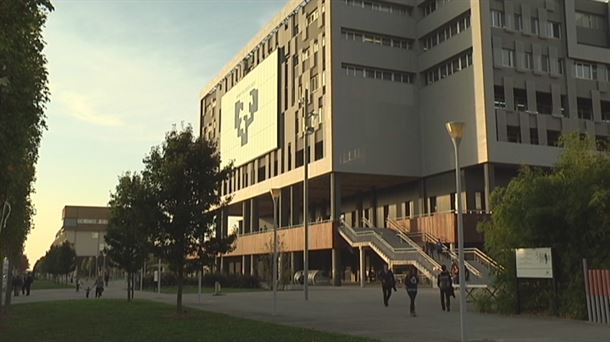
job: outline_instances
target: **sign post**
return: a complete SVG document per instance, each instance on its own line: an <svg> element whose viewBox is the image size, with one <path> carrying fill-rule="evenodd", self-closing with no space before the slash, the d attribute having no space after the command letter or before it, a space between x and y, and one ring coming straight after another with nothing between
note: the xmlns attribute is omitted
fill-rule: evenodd
<svg viewBox="0 0 610 342"><path fill-rule="evenodd" d="M551 279L553 283L554 296L555 296L553 312L557 313L557 289L553 273L552 252L552 248L517 248L515 251L516 273L516 278L517 314L520 314L521 309L520 288L520 278L543 279Z"/></svg>

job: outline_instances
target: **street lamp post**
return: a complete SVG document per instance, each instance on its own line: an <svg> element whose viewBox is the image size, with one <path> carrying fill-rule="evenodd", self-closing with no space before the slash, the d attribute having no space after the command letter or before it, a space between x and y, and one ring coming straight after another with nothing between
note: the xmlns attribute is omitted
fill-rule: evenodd
<svg viewBox="0 0 610 342"><path fill-rule="evenodd" d="M446 125L447 130L451 138L454 149L455 159L456 191L458 235L458 242L459 278L459 286L460 296L459 300L460 306L460 334L462 342L466 342L466 330L465 325L466 317L466 303L464 265L464 243L463 224L462 211L461 188L461 181L459 157L459 146L463 136L464 126L464 122L447 122Z"/></svg>
<svg viewBox="0 0 610 342"><path fill-rule="evenodd" d="M309 260L308 254L309 250L308 242L308 175L309 153L309 136L314 130L310 123L310 119L317 114L309 113L308 109L309 99L309 91L305 89L303 104L303 128L304 148L303 152L304 158L304 169L303 192L303 210L304 232L304 265L303 269L304 285L304 292L305 300L308 301L308 282Z"/></svg>
<svg viewBox="0 0 610 342"><path fill-rule="evenodd" d="M272 308L272 314L276 316L277 310L277 285L278 267L277 234L278 225L277 218L277 202L279 198L281 193L281 189L273 188L270 192L273 202L273 254L272 287L273 291Z"/></svg>

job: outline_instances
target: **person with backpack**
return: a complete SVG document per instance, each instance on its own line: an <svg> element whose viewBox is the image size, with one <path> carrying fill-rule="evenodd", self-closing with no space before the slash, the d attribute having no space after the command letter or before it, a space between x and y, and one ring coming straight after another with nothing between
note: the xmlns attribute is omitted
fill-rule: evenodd
<svg viewBox="0 0 610 342"><path fill-rule="evenodd" d="M441 271L437 277L437 285L440 290L441 306L443 311L450 312L450 297L453 291L453 285L451 275L447 270L446 266L442 264Z"/></svg>
<svg viewBox="0 0 610 342"><path fill-rule="evenodd" d="M395 280L393 272L389 269L387 265L384 264L383 269L379 274L379 278L381 282L383 294L383 301L385 306L387 307L389 303L389 300L391 296L391 290L397 291L395 285Z"/></svg>
<svg viewBox="0 0 610 342"><path fill-rule="evenodd" d="M405 280L405 287L410 299L410 313L412 317L416 317L415 306L415 298L417 294L417 290L419 281L417 270L413 265L410 265L409 271Z"/></svg>

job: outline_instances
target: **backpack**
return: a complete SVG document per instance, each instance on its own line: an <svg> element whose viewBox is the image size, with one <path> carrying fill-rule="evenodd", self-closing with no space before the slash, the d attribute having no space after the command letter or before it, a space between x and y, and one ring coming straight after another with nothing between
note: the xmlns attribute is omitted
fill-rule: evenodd
<svg viewBox="0 0 610 342"><path fill-rule="evenodd" d="M449 275L450 274L442 273L438 276L439 281L439 285L440 289L445 290L450 288L451 286L451 279Z"/></svg>

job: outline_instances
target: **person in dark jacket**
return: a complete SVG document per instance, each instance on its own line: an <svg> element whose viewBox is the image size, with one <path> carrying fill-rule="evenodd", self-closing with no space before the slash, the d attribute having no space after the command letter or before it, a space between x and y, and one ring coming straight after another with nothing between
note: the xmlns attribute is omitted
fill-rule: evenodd
<svg viewBox="0 0 610 342"><path fill-rule="evenodd" d="M389 269L388 269L387 265L384 265L382 270L379 275L380 280L382 285L383 297L384 305L387 307L389 303L389 300L391 296L391 290L396 291L394 273Z"/></svg>
<svg viewBox="0 0 610 342"><path fill-rule="evenodd" d="M437 285L440 289L441 305L443 311L450 312L450 297L453 291L453 287L451 274L447 270L446 266L442 264L442 269L437 278Z"/></svg>
<svg viewBox="0 0 610 342"><path fill-rule="evenodd" d="M405 287L408 294L410 298L410 313L412 317L416 317L415 306L415 298L417 294L419 279L416 268L412 265L411 265L408 273L405 279Z"/></svg>
<svg viewBox="0 0 610 342"><path fill-rule="evenodd" d="M34 280L32 273L28 273L24 278L24 282L25 294L27 296L29 296L31 291L31 287Z"/></svg>

